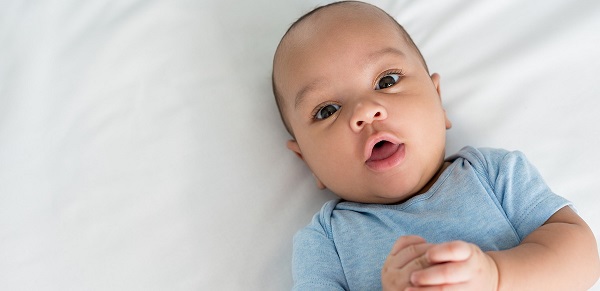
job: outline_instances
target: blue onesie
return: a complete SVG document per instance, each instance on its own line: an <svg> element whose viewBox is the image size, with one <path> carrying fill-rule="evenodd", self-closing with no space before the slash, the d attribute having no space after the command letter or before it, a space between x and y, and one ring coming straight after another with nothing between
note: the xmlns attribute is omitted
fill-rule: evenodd
<svg viewBox="0 0 600 291"><path fill-rule="evenodd" d="M518 245L527 235L540 226L557 211L570 203L550 190L537 171L526 159L522 153L496 149L466 147L447 159L452 162L428 191L397 205L365 204L336 200L327 202L309 225L299 231L294 238L293 268L294 290L381 290L381 268L394 243L401 235L418 235L432 243L460 240L476 244L484 251L509 249Z"/></svg>

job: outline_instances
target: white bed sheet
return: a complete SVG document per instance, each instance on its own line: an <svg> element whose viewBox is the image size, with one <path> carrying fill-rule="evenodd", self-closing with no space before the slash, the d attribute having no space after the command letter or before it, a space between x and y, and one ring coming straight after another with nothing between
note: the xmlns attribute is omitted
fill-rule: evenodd
<svg viewBox="0 0 600 291"><path fill-rule="evenodd" d="M26 1L8 0L0 2L0 290L285 290L291 288L291 238L333 194L316 190L308 170L283 146L288 137L280 123L270 89L270 64L275 47L290 23L316 5L328 1L252 1L182 0L160 1ZM466 145L499 147L522 150L538 168L554 191L572 200L596 234L600 234L600 217L596 185L599 178L600 106L600 1L382 1L371 1L398 19L414 37L433 71L441 73L443 101L454 126L448 133L448 154Z"/></svg>

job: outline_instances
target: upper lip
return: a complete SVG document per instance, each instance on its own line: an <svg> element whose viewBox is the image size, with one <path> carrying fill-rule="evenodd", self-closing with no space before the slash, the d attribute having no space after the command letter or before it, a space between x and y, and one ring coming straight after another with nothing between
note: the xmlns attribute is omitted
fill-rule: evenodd
<svg viewBox="0 0 600 291"><path fill-rule="evenodd" d="M382 141L385 141L390 142L394 144L401 144L401 142L394 136L388 133L382 132L373 135L368 138L364 149L364 160L365 162L369 160L371 156L372 152L373 149L376 144Z"/></svg>

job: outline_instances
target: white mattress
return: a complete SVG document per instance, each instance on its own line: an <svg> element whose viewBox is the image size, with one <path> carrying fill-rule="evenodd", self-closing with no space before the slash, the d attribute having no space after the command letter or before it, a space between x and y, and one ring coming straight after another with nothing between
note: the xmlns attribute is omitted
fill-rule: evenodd
<svg viewBox="0 0 600 291"><path fill-rule="evenodd" d="M291 238L333 194L317 190L307 169L284 145L288 137L280 122L270 89L271 58L278 41L291 22L322 1L220 1L216 0L124 1L31 1L5 0L0 2L0 290L285 290L291 287ZM574 202L581 216L600 234L599 194L596 186L600 176L600 113L600 1L466 1L371 1L398 19L412 35L428 61L431 71L441 73L443 102L454 125L448 133L448 154L466 145L521 149L537 167L553 190Z"/></svg>

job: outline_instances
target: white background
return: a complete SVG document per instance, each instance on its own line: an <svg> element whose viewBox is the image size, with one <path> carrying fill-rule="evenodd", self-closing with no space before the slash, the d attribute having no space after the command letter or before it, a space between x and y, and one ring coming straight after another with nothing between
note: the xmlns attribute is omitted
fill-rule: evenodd
<svg viewBox="0 0 600 291"><path fill-rule="evenodd" d="M317 190L306 167L284 147L287 135L280 122L270 89L271 59L277 43L290 24L321 1L242 1L224 0L28 1L0 0L0 290L285 290L291 287L291 238L332 195ZM441 73L443 101L454 126L448 133L448 154L466 145L499 147L522 150L537 167L554 191L572 200L596 234L600 234L597 182L599 178L600 106L600 1L386 1L371 1L398 19L411 34L427 60L431 71Z"/></svg>

